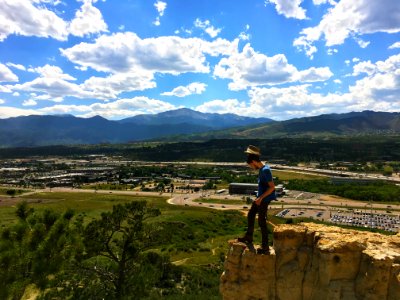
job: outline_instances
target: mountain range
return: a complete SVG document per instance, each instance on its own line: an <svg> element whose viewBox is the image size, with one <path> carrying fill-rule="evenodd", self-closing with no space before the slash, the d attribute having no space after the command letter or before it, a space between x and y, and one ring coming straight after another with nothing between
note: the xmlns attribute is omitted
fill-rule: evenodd
<svg viewBox="0 0 400 300"><path fill-rule="evenodd" d="M229 114L218 114L202 113L185 108L152 115L141 115L116 121L108 120L99 116L88 118L81 118L70 115L35 115L10 118L0 120L0 147L16 147L71 144L123 143L137 141L155 139L173 135L180 135L217 130L239 126L246 126L256 124L265 124L273 120L265 118L252 118Z"/></svg>
<svg viewBox="0 0 400 300"><path fill-rule="evenodd" d="M138 141L159 139L173 141L182 140L202 140L214 138L261 138L284 137L374 134L400 134L400 113L375 112L371 111L355 112L340 114L329 114L312 117L298 118L280 122L265 118L256 118L244 117L232 114L218 114L202 113L185 108L152 115L139 115L117 121L108 120L99 116L88 118L81 118L70 115L37 115L0 119L0 147L17 147L70 144L124 143Z"/></svg>

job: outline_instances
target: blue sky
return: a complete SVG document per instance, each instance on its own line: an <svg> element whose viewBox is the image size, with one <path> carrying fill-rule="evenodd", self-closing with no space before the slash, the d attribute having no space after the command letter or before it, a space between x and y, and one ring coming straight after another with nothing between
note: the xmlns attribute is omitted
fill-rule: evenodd
<svg viewBox="0 0 400 300"><path fill-rule="evenodd" d="M139 114L156 113L183 107L209 113L233 113L245 116L270 118L279 120L330 113L369 110L400 112L400 4L397 0L161 0L0 0L0 118L34 114L70 114L82 117L100 115L108 119L121 119Z"/></svg>

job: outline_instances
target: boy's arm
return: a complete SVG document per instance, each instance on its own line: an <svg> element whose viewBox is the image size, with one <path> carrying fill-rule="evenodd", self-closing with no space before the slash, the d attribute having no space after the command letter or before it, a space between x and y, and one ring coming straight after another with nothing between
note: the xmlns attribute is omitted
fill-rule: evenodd
<svg viewBox="0 0 400 300"><path fill-rule="evenodd" d="M275 190L275 186L273 181L271 181L267 183L268 185L268 189L261 195L255 200L256 205L260 205L263 199L269 195Z"/></svg>

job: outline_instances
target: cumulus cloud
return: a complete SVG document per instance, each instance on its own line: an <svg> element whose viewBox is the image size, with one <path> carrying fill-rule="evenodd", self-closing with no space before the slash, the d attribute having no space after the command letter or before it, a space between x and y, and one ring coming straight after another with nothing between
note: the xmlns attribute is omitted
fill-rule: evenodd
<svg viewBox="0 0 400 300"><path fill-rule="evenodd" d="M16 82L18 81L18 77L5 65L0 63L0 82Z"/></svg>
<svg viewBox="0 0 400 300"><path fill-rule="evenodd" d="M160 1L158 0L158 1L154 3L154 7L155 7L159 15L158 15L156 19L153 23L155 26L159 26L161 23L160 24L160 19L164 14L165 10L167 6L167 3L162 1Z"/></svg>
<svg viewBox="0 0 400 300"><path fill-rule="evenodd" d="M252 115L249 110L245 102L244 101L240 102L239 100L235 99L231 99L221 100L217 99L215 100L210 101L203 103L203 104L196 107L195 110L198 111L205 113L215 113L222 114L231 113L239 115ZM243 110L247 110L247 112L245 111Z"/></svg>
<svg viewBox="0 0 400 300"><path fill-rule="evenodd" d="M40 112L46 114L74 114L81 117L90 117L99 115L108 119L119 119L129 117L140 114L153 114L169 110L177 109L177 107L167 102L166 102L141 96L128 99L122 99L106 103L96 103L89 105L56 105L49 107L39 109Z"/></svg>
<svg viewBox="0 0 400 300"><path fill-rule="evenodd" d="M43 4L55 6L61 3L60 1L42 0L35 0L31 1L23 0L0 0L0 41L2 41L12 34L27 36L34 36L48 38L50 37L62 41L67 40L69 34L80 36L107 31L107 26L104 21L100 11L92 5L98 0L80 0L84 3L76 13L75 18L70 21L64 19L59 16L53 11L49 9Z"/></svg>
<svg viewBox="0 0 400 300"><path fill-rule="evenodd" d="M394 43L390 46L387 48L392 49L400 48L400 42L396 42Z"/></svg>
<svg viewBox="0 0 400 300"><path fill-rule="evenodd" d="M97 2L97 0L82 0L83 4L80 9L76 12L75 17L71 22L69 26L69 32L73 35L77 36L82 37L89 34L93 34L103 32L107 32L108 28L99 9L98 9L91 4Z"/></svg>
<svg viewBox="0 0 400 300"><path fill-rule="evenodd" d="M67 74L65 74L62 69L57 66L50 65L46 64L46 65L42 67L30 68L27 70L30 72L38 73L41 77L45 78L60 79L70 81L74 81L77 79Z"/></svg>
<svg viewBox="0 0 400 300"><path fill-rule="evenodd" d="M205 90L207 86L206 84L198 82L194 82L186 86L180 86L175 88L170 92L165 92L160 95L168 96L185 97L194 94L202 94Z"/></svg>
<svg viewBox="0 0 400 300"><path fill-rule="evenodd" d="M0 99L0 104L4 104L6 102L2 99Z"/></svg>
<svg viewBox="0 0 400 300"><path fill-rule="evenodd" d="M380 32L395 33L400 31L400 24L398 21L398 16L400 13L400 7L397 0L383 0L379 1L363 0L341 0L324 15L321 21L317 26L304 28L301 32L299 37L295 39L293 43L299 50L304 51L311 59L317 50L314 43L322 38L325 40L325 45L329 47L343 44L346 39L350 37L356 37L365 34ZM366 47L369 43L359 40L359 46Z"/></svg>
<svg viewBox="0 0 400 300"><path fill-rule="evenodd" d="M370 75L374 73L376 69L376 66L370 61L363 61L353 66L353 71L352 75L355 76L356 76L363 73Z"/></svg>
<svg viewBox="0 0 400 300"><path fill-rule="evenodd" d="M21 116L36 115L43 114L35 110L29 109L23 109L12 107L5 106L1 106L0 113L0 118L2 119L7 118Z"/></svg>
<svg viewBox="0 0 400 300"><path fill-rule="evenodd" d="M337 112L346 111L351 99L346 95L331 94L324 95L317 93L310 92L310 84L300 85L281 88L277 87L272 87L268 88L262 87L255 87L248 91L248 95L250 99L250 103L241 102L236 99L218 100L214 100L201 104L195 109L203 112L226 113L233 113L245 116L256 117L268 117L277 120L287 119L291 117L308 116L322 114L333 110Z"/></svg>
<svg viewBox="0 0 400 300"><path fill-rule="evenodd" d="M118 95L124 92L137 91L142 91L146 89L156 88L156 83L154 79L153 73L149 72L138 72L136 73L127 73L115 74L105 77L92 77L86 80L82 85L83 89L91 92L96 95L96 98L103 99L114 99L118 97Z"/></svg>
<svg viewBox="0 0 400 300"><path fill-rule="evenodd" d="M27 100L26 100L21 104L24 106L33 106L37 105L37 102L35 100L31 99Z"/></svg>
<svg viewBox="0 0 400 300"><path fill-rule="evenodd" d="M273 85L299 81L302 82L308 82L323 81L329 79L333 74L327 67L321 68L311 68L307 70L298 71L296 67L288 63L285 55L279 54L269 57L263 54L257 52L247 43L241 53L237 52L226 58L222 58L214 70L214 75L221 78L233 80L229 85L230 90L239 90L244 89L250 86L269 85Z"/></svg>
<svg viewBox="0 0 400 300"><path fill-rule="evenodd" d="M31 81L19 84L12 86L13 90L32 92L44 93L43 97L36 99L45 100L60 102L65 97L70 96L80 98L94 98L95 96L93 93L85 91L78 85L70 82L63 79L57 78L53 78L39 77Z"/></svg>
<svg viewBox="0 0 400 300"><path fill-rule="evenodd" d="M0 41L3 41L8 35L13 34L28 36L51 37L60 40L66 40L68 35L67 23L53 12L40 5L40 0L35 1L17 0L2 0L0 3Z"/></svg>
<svg viewBox="0 0 400 300"><path fill-rule="evenodd" d="M265 0L265 4L275 4L275 7L278 13L279 14L284 16L287 18L304 19L308 18L306 16L306 10L304 9L300 6L303 1L304 0Z"/></svg>
<svg viewBox="0 0 400 300"><path fill-rule="evenodd" d="M213 38L217 37L221 30L220 28L216 28L213 26L211 24L209 20L201 21L201 20L197 18L194 23L194 26L198 28L202 29L212 38Z"/></svg>
<svg viewBox="0 0 400 300"><path fill-rule="evenodd" d="M186 39L174 36L164 36L153 38L141 39L134 33L126 32L101 36L96 39L94 43L81 43L67 49L61 49L62 54L72 62L81 66L91 68L97 71L112 73L121 73L136 72L144 70L152 72L169 73L175 75L188 72L205 73L209 73L209 66L206 60L205 54L216 55L228 54L235 47L237 47L237 42L230 42L226 40L219 39L209 42L196 38L190 38Z"/></svg>
<svg viewBox="0 0 400 300"><path fill-rule="evenodd" d="M196 108L204 112L217 112L220 110L226 113L231 112L246 116L261 117L269 117L277 120L294 117L318 115L323 113L336 112L361 111L366 109L380 111L389 111L396 112L400 110L400 102L398 96L400 93L400 54L389 57L386 60L373 63L369 61L361 62L354 66L354 74L365 76L358 80L352 85L349 86L349 91L345 93L328 93L326 94L314 92L310 84L304 84L285 87L252 87L248 92L250 103L242 103L235 99L223 100L214 100L204 103ZM335 79L334 81L337 85L342 83L340 79Z"/></svg>
<svg viewBox="0 0 400 300"><path fill-rule="evenodd" d="M400 54L389 57L389 58L384 61L379 61L373 64L369 61L360 63L354 66L354 73L359 74L363 73L368 75L357 81L355 85L348 87L353 96L361 102L366 109L368 105L375 106L377 110L383 110L378 108L378 104L383 102L394 107L400 108L400 103L399 99L400 91Z"/></svg>
<svg viewBox="0 0 400 300"><path fill-rule="evenodd" d="M320 5L328 3L328 4L332 5L336 5L336 2L333 0L313 0L313 4L316 5Z"/></svg>
<svg viewBox="0 0 400 300"><path fill-rule="evenodd" d="M8 65L6 66L13 68L23 71L27 71L26 70L25 66L24 66L20 64L16 64L9 62L5 64Z"/></svg>
<svg viewBox="0 0 400 300"><path fill-rule="evenodd" d="M106 77L91 77L80 84L73 82L77 79L65 73L57 66L46 65L42 67L29 68L28 71L39 74L39 76L33 80L22 84L10 85L7 87L13 90L40 93L32 98L36 100L46 100L60 102L67 96L85 99L100 99L105 100L117 98L120 93L132 91L140 91L151 88L156 86L154 79L153 73L144 71L133 73L127 73L113 74Z"/></svg>

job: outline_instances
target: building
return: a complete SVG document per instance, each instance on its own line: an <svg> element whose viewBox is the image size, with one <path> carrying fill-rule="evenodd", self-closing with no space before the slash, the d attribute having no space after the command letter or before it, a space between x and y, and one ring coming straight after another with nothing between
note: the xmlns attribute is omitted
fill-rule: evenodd
<svg viewBox="0 0 400 300"><path fill-rule="evenodd" d="M258 184L242 183L230 183L229 186L229 194L233 194L250 195L254 195L256 191L257 193L258 188Z"/></svg>
<svg viewBox="0 0 400 300"><path fill-rule="evenodd" d="M255 195L258 190L258 184L242 183L232 183L230 184L229 185L229 194L254 195ZM281 197L281 196L285 195L285 190L283 184L278 184L280 185L275 186L275 192L277 197Z"/></svg>

